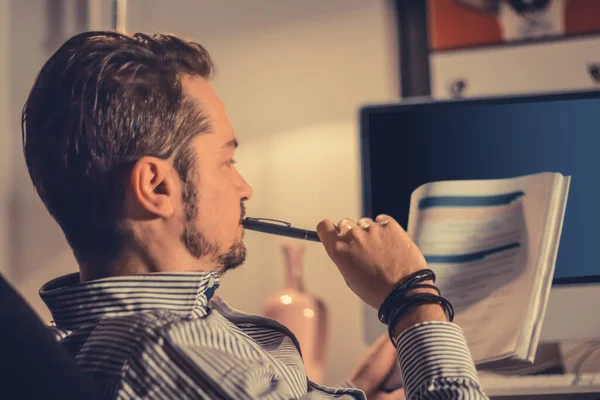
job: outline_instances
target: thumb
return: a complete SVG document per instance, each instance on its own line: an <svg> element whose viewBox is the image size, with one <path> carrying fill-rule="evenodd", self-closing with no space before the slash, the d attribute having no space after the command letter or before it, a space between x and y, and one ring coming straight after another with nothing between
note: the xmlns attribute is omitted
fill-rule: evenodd
<svg viewBox="0 0 600 400"><path fill-rule="evenodd" d="M327 219L320 222L317 226L317 233L321 241L328 253L333 248L338 232L336 225L332 221Z"/></svg>

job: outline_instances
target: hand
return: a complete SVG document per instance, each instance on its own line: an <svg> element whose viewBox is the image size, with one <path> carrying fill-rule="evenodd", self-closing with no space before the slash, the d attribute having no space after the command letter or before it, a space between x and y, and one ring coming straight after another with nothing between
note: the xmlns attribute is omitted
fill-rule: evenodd
<svg viewBox="0 0 600 400"><path fill-rule="evenodd" d="M350 377L350 381L358 388L364 391L368 400L400 399L404 399L404 390L400 389L390 393L383 392L380 389L388 375L397 368L398 363L396 350L387 335L382 335L367 351L363 357L357 368Z"/></svg>
<svg viewBox="0 0 600 400"><path fill-rule="evenodd" d="M427 267L425 259L416 245L404 230L392 217L385 215L379 215L375 221L364 217L357 222L350 219L343 219L336 226L331 220L323 220L316 228L321 241L332 261L336 264L347 284L361 299L374 308L378 309L388 295L399 283L402 279L413 272Z"/></svg>

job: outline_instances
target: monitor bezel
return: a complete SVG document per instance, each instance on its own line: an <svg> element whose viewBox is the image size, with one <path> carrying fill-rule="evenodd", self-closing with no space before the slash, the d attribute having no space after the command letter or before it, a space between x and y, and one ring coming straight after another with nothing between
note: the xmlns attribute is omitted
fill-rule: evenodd
<svg viewBox="0 0 600 400"><path fill-rule="evenodd" d="M405 110L413 108L426 109L433 109L445 107L467 106L471 104L486 105L495 105L515 103L541 102L588 99L600 99L600 90L586 90L584 91L558 92L487 97L480 97L440 100L429 98L417 98L389 104L372 104L361 107L359 114L361 179L361 207L362 215L373 218L371 196L369 139L370 135L369 124L369 118L373 113L394 112L400 109ZM588 276L561 278L553 278L553 286L563 286L596 283L600 283L600 274Z"/></svg>

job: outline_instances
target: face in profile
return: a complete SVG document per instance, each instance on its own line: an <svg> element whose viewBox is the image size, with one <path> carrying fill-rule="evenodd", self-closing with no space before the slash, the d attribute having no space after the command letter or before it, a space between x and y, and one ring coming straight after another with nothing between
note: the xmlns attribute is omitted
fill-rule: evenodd
<svg viewBox="0 0 600 400"><path fill-rule="evenodd" d="M245 216L244 201L252 197L252 189L236 169L234 157L237 141L223 105L208 82L202 78L187 78L182 81L184 91L188 97L196 101L211 125L208 133L197 136L191 142L189 153L193 160L192 167L183 182L182 188L183 228L181 239L190 254L196 258L209 258L222 273L242 264L245 259L246 251L243 241L243 230L242 221Z"/></svg>

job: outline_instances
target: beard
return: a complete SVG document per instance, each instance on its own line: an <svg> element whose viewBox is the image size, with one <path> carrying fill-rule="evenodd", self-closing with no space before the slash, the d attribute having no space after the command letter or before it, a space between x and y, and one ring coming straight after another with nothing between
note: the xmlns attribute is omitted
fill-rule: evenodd
<svg viewBox="0 0 600 400"><path fill-rule="evenodd" d="M198 192L190 181L185 182L182 194L182 200L184 207L184 227L181 236L181 241L192 256L198 259L206 257L210 257L212 263L218 267L218 272L222 274L239 266L245 261L246 255L246 249L243 243L243 232L241 237L238 241L234 242L227 252L219 254L219 245L209 241L199 230L196 224L198 211L197 210ZM240 206L240 225L245 216L245 206L242 199Z"/></svg>

